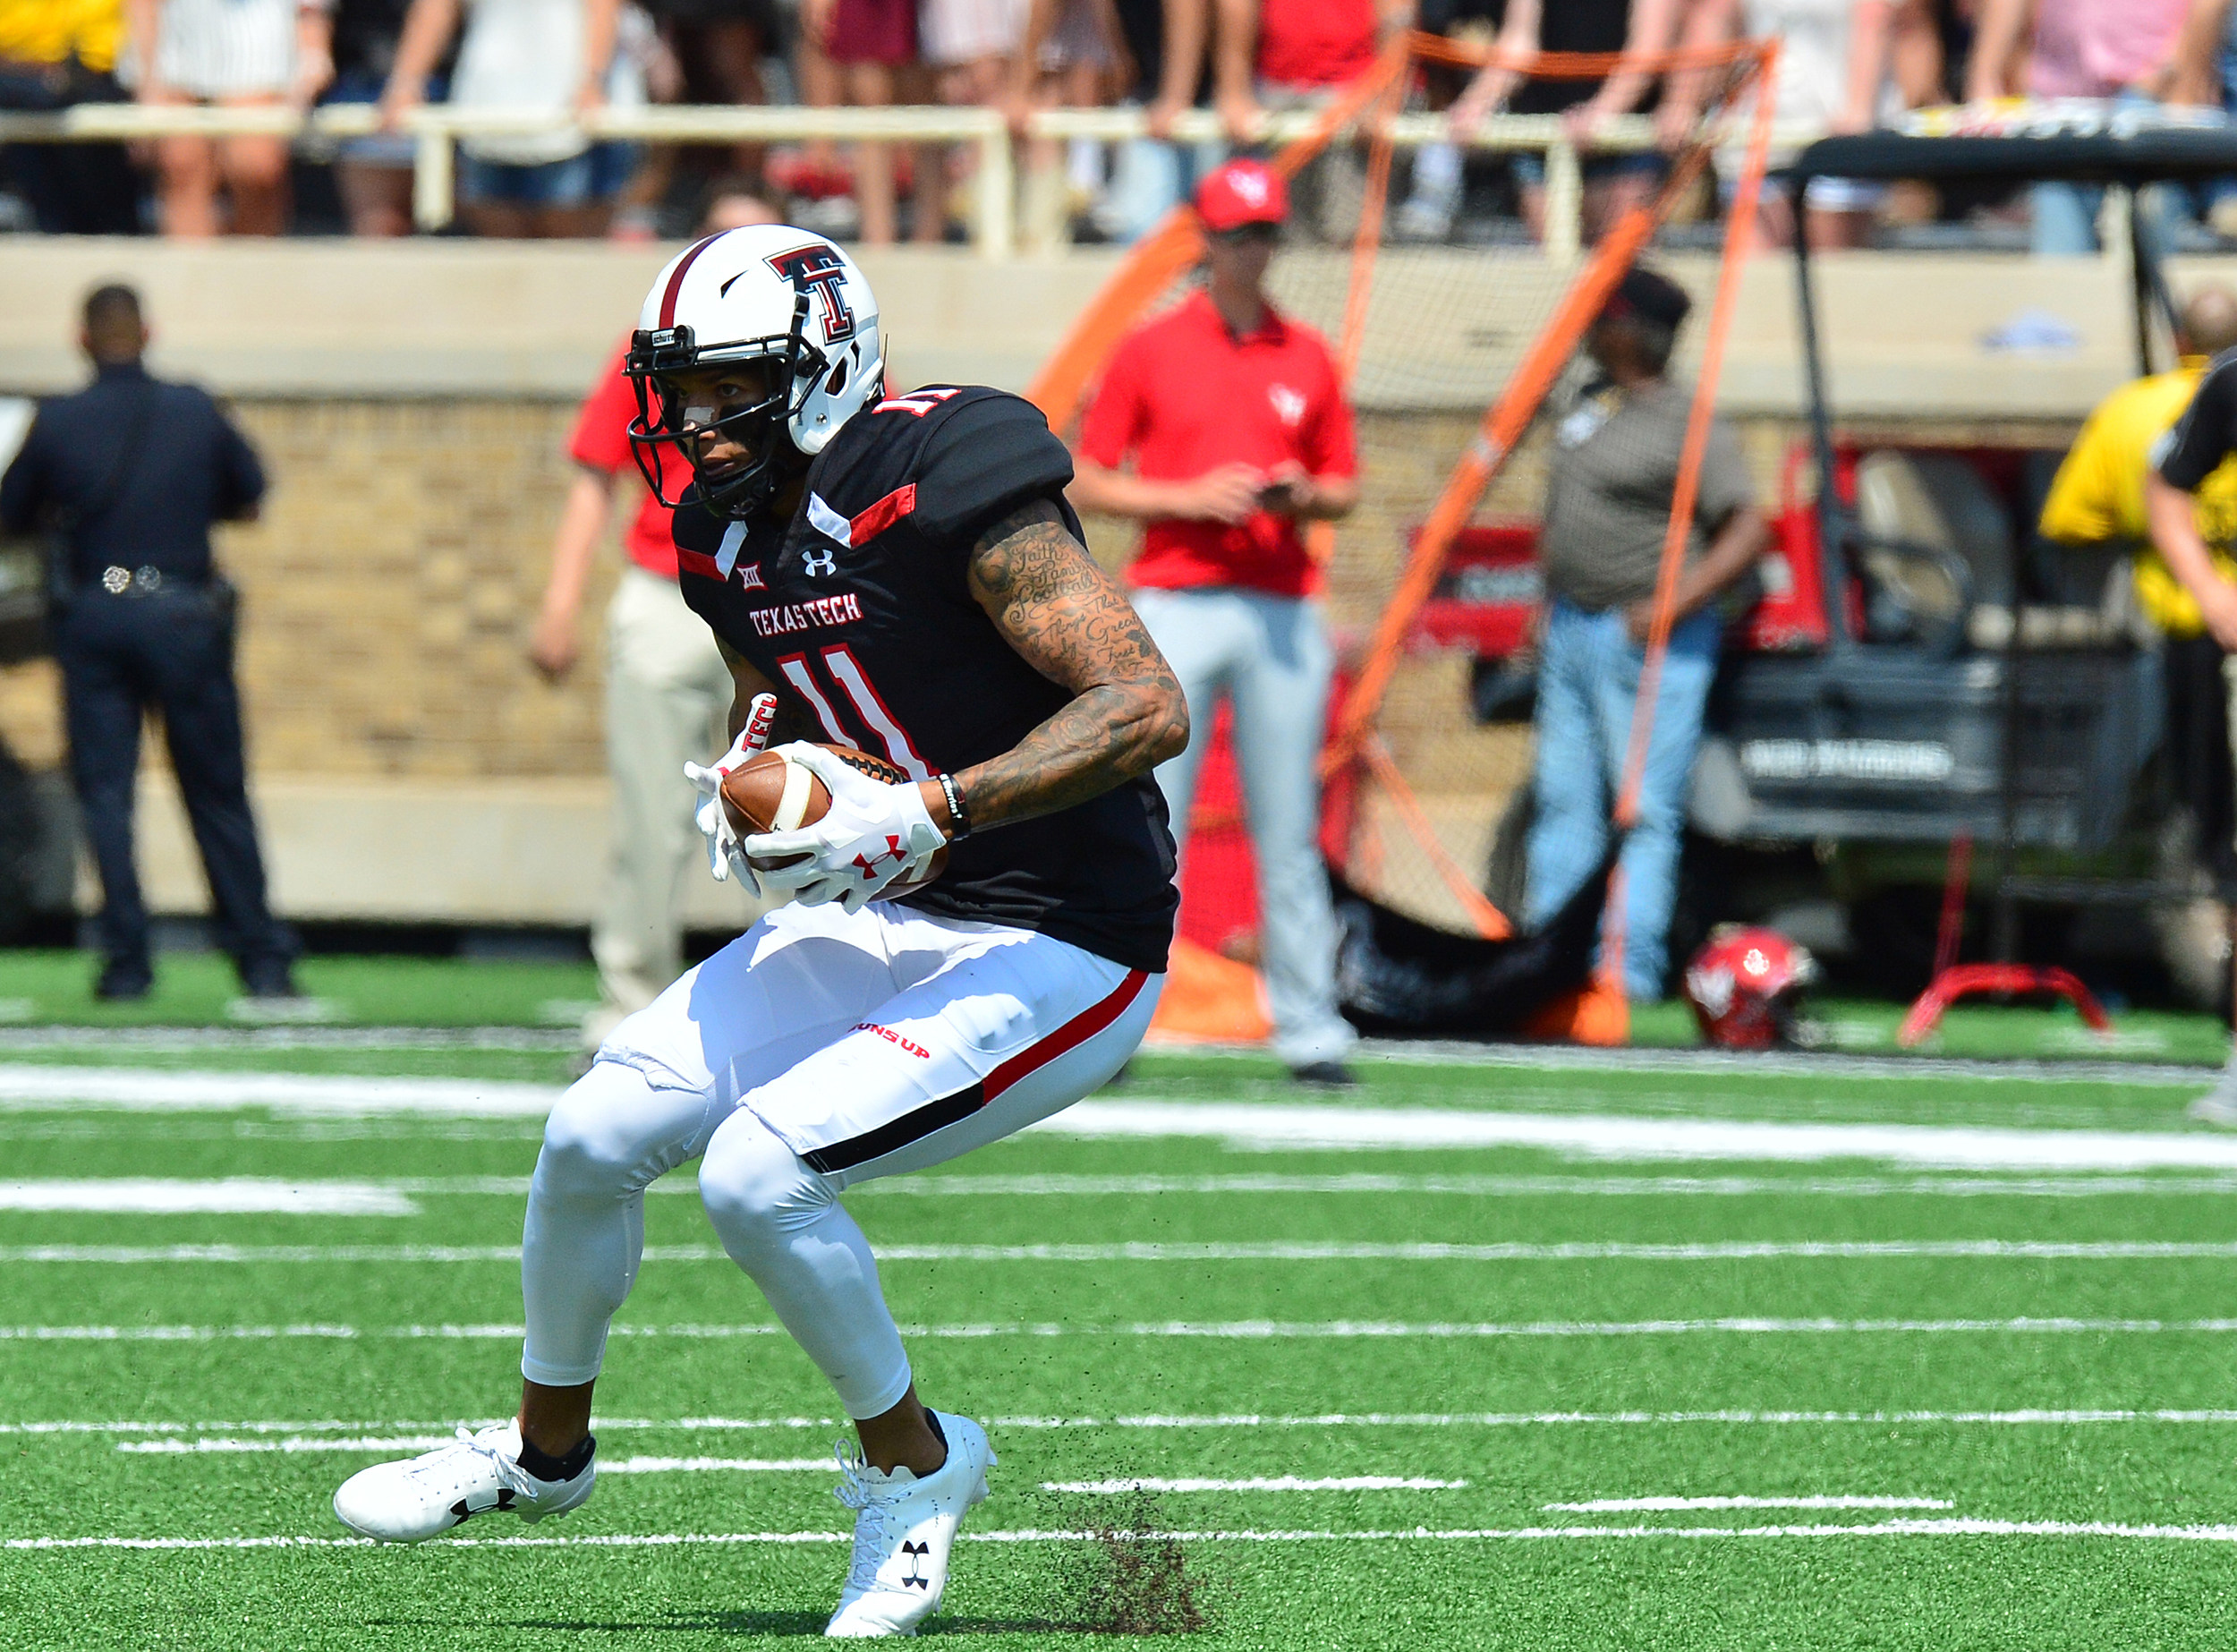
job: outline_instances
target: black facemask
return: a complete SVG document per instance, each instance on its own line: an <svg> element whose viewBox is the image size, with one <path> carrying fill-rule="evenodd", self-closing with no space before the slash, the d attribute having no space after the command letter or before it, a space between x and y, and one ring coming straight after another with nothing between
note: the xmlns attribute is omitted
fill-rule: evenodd
<svg viewBox="0 0 2237 1652"><path fill-rule="evenodd" d="M743 521L762 511L790 471L789 459L799 457L788 428L829 367L826 355L803 336L810 302L804 293L796 303L789 335L757 358L775 367L774 389L759 401L724 411L709 424L687 423L684 396L675 387L673 376L710 364L688 327L634 332L625 368L637 396L638 414L628 432L638 467L656 497L670 509L694 501L718 515ZM727 438L753 456L742 464L711 472L701 462L702 439L710 434ZM683 458L695 501L681 487L670 495L669 454ZM715 346L719 362L738 346Z"/></svg>

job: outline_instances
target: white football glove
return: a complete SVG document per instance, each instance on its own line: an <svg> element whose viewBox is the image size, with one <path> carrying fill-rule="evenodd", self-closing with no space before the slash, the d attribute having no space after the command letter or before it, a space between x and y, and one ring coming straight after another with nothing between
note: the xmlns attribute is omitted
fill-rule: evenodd
<svg viewBox="0 0 2237 1652"><path fill-rule="evenodd" d="M820 746L800 742L777 748L780 754L807 768L829 789L832 805L821 821L795 830L757 834L744 839L744 851L758 863L805 856L796 864L776 868L757 866L760 884L767 890L795 891L798 903L812 906L837 899L851 915L897 879L915 874L947 839L931 820L915 782L885 783L864 775Z"/></svg>
<svg viewBox="0 0 2237 1652"><path fill-rule="evenodd" d="M758 899L766 895L761 879L747 859L720 798L720 788L725 777L764 749L776 711L775 696L764 694L754 697L744 728L728 749L710 767L686 761L683 773L701 795L694 815L696 825L706 839L711 875L719 882L734 877Z"/></svg>

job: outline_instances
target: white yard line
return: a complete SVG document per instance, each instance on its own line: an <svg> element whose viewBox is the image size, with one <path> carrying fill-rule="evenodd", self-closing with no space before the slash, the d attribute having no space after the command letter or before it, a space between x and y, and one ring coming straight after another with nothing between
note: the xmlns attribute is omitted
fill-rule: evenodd
<svg viewBox="0 0 2237 1652"><path fill-rule="evenodd" d="M1337 1412L1313 1414L1122 1415L1110 1417L1008 1416L984 1419L996 1431L1130 1430L1170 1431L1693 1426L1945 1426L2063 1427L2131 1425L2221 1427L2237 1425L2237 1409L2014 1408L1974 1409L1788 1410L1765 1409L1493 1412ZM448 1443L455 1424L423 1421L259 1419L218 1421L38 1419L0 1423L0 1436L138 1435L130 1450L166 1452L267 1449L260 1441L202 1444L251 1435L308 1437L319 1431L402 1445L411 1439ZM600 1417L600 1434L647 1431L688 1433L843 1430L847 1425L838 1418L688 1418L665 1419ZM467 1419L471 1428L487 1426L501 1418Z"/></svg>
<svg viewBox="0 0 2237 1652"><path fill-rule="evenodd" d="M1138 1493L1268 1493L1461 1489L1468 1486L1467 1480L1413 1477L1365 1475L1314 1478L1289 1476L1237 1478L1158 1477L1044 1482L1041 1488L1044 1492L1101 1495L1119 1495Z"/></svg>
<svg viewBox="0 0 2237 1652"><path fill-rule="evenodd" d="M254 1052L307 1050L388 1051L392 1050L491 1051L566 1053L580 1049L580 1034L571 1029L535 1028L501 1025L446 1027L274 1026L104 1026L51 1025L0 1028L0 1052L55 1049L89 1052L125 1048L153 1052L178 1052L196 1051Z"/></svg>
<svg viewBox="0 0 2237 1652"><path fill-rule="evenodd" d="M1542 1511L1589 1513L1726 1511L1742 1509L1851 1510L1950 1510L1956 1505L1949 1499L1876 1495L1824 1495L1764 1496L1731 1495L1723 1496L1653 1496L1542 1503Z"/></svg>
<svg viewBox="0 0 2237 1652"><path fill-rule="evenodd" d="M600 1474L725 1471L753 1473L833 1473L837 1466L833 1456L781 1459L730 1459L704 1456L659 1456L640 1455L600 1464Z"/></svg>
<svg viewBox="0 0 2237 1652"><path fill-rule="evenodd" d="M1894 1520L1869 1523L1703 1527L1579 1525L1442 1529L1172 1529L1139 1534L1149 1537L1183 1541L1285 1544L1330 1543L1777 1539L1966 1537L2042 1537L2237 1544L2237 1524L2171 1525L2092 1521L1945 1518ZM842 1545L852 1541L845 1532L793 1532L606 1534L443 1537L438 1548L618 1548L743 1546ZM184 1551L358 1548L374 1546L369 1538L286 1536L203 1537L91 1536L0 1538L0 1549L17 1552L57 1552L88 1549ZM960 1533L963 1543L1019 1544L1082 1541L1095 1534L1067 1530L1014 1529Z"/></svg>
<svg viewBox="0 0 2237 1652"><path fill-rule="evenodd" d="M121 1453L155 1455L290 1453L419 1452L456 1443L454 1432L336 1436L293 1435L259 1438L218 1435L185 1439L172 1436L116 1442L115 1449ZM832 1471L832 1457L758 1459L638 1455L600 1463L600 1474L715 1471L781 1473ZM612 1426L600 1418L600 1428L609 1431Z"/></svg>
<svg viewBox="0 0 2237 1652"><path fill-rule="evenodd" d="M1088 1137L1212 1137L1255 1148L1525 1148L1602 1160L1752 1160L1791 1162L1853 1158L1972 1171L2144 1171L2156 1168L2237 1171L2237 1136L2198 1132L2030 1129L1509 1112L1442 1108L1196 1103L1136 1097L1086 1100L1035 1128ZM346 1114L396 1112L452 1117L535 1117L546 1112L561 1091L556 1086L501 1081L0 1064L0 1109L112 1108L149 1111L264 1108L297 1112ZM1564 1065L1542 1052L1522 1064ZM1833 1070L1806 1062L1804 1071Z"/></svg>
<svg viewBox="0 0 2237 1652"><path fill-rule="evenodd" d="M295 1112L351 1114L401 1112L454 1117L541 1117L563 1092L560 1086L498 1080L348 1076L0 1063L0 1111L51 1110L60 1106L107 1108L138 1111L234 1110L253 1107Z"/></svg>
<svg viewBox="0 0 2237 1652"><path fill-rule="evenodd" d="M294 1181L256 1177L200 1180L147 1178L0 1180L0 1210L27 1212L81 1212L118 1213L268 1213L353 1216L407 1216L421 1213L416 1201L395 1188L373 1182L334 1179Z"/></svg>
<svg viewBox="0 0 2237 1652"><path fill-rule="evenodd" d="M2170 1319L2065 1317L1841 1319L1738 1317L1632 1321L1451 1322L1355 1321L1297 1322L1253 1321L1112 1324L1021 1323L902 1325L903 1335L923 1340L1100 1337L1226 1341L1359 1340L1597 1339L1644 1336L1920 1334L1924 1335L2225 1334L2237 1332L2237 1318ZM524 1334L520 1324L448 1324L372 1327L316 1324L293 1325L0 1325L0 1341L214 1341L251 1340L395 1338L476 1341L517 1341ZM614 1325L611 1335L647 1339L721 1340L783 1335L782 1327L774 1324Z"/></svg>
<svg viewBox="0 0 2237 1652"><path fill-rule="evenodd" d="M926 1196L1130 1196L1178 1195L1420 1195L1488 1197L1568 1196L2012 1197L2237 1196L2237 1176L2123 1176L2085 1171L2057 1177L1750 1177L1348 1173L1323 1175L914 1175L872 1181L849 1190L849 1197L886 1194ZM454 1190L438 1179L389 1183L404 1193L441 1193ZM668 1179L654 1183L650 1192L697 1192L695 1183Z"/></svg>
<svg viewBox="0 0 2237 1652"><path fill-rule="evenodd" d="M1602 1160L1714 1160L1805 1162L1852 1158L1971 1171L2237 1170L2237 1134L2038 1129L1860 1123L1798 1123L1740 1120L1512 1112L1438 1109L1097 1100L1081 1102L1034 1128L1093 1139L1201 1136L1257 1148L1394 1149L1527 1148Z"/></svg>
<svg viewBox="0 0 2237 1652"><path fill-rule="evenodd" d="M1612 1261L1716 1262L1755 1260L1995 1259L2106 1261L2237 1259L2237 1240L2023 1240L1981 1239L1939 1240L1742 1240L1668 1243L1614 1241L1451 1243L1448 1242L1311 1241L880 1245L874 1248L880 1264L912 1262L1144 1263L1394 1261L1399 1262L1534 1263ZM283 1245L183 1244L166 1246L52 1245L0 1247L0 1263L140 1265L150 1264L517 1264L517 1246ZM645 1247L643 1259L655 1262L727 1262L727 1253L714 1246Z"/></svg>
<svg viewBox="0 0 2237 1652"><path fill-rule="evenodd" d="M220 1435L186 1439L170 1436L116 1442L115 1450L124 1454L190 1455L207 1453L399 1451L422 1452L458 1443L454 1432L401 1435L246 1439Z"/></svg>
<svg viewBox="0 0 2237 1652"><path fill-rule="evenodd" d="M2237 1176L2135 1176L2082 1171L2062 1176L1761 1177L1331 1174L908 1176L864 1184L851 1194L949 1197L1232 1196L1444 1196L1475 1197L1962 1197L2227 1196L2237 1194ZM415 1214L421 1196L526 1196L532 1182L527 1176L454 1176L339 1179L245 1178L214 1179L136 1178L29 1179L0 1182L0 1210L56 1211L277 1213L305 1214ZM646 1190L652 1195L696 1197L700 1191L693 1174L662 1177Z"/></svg>

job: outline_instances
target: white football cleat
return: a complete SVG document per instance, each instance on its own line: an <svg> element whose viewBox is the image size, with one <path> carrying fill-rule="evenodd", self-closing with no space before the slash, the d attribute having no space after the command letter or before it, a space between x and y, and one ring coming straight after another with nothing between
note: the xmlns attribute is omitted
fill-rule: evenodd
<svg viewBox="0 0 2237 1652"><path fill-rule="evenodd" d="M982 1428L968 1418L934 1412L948 1445L948 1459L940 1469L921 1479L905 1467L884 1474L838 1450L843 1482L833 1494L842 1504L857 1511L852 1563L840 1602L825 1631L827 1638L863 1638L910 1635L938 1609L944 1591L952 1543L965 1511L989 1495L984 1471L997 1461Z"/></svg>
<svg viewBox="0 0 2237 1652"><path fill-rule="evenodd" d="M462 1426L457 1431L458 1442L416 1457L375 1465L350 1477L336 1492L332 1503L336 1519L353 1531L383 1542L414 1543L439 1535L477 1514L497 1510L515 1512L530 1523L572 1510L589 1498L596 1478L595 1455L574 1477L554 1483L535 1478L518 1464L521 1440L516 1421L509 1421L472 1433Z"/></svg>

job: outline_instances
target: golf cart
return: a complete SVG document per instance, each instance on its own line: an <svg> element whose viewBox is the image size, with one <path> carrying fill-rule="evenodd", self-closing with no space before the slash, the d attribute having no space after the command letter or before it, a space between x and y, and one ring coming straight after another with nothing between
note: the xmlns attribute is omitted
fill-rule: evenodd
<svg viewBox="0 0 2237 1652"><path fill-rule="evenodd" d="M2035 532L2044 495L2063 454L2066 420L2123 379L2173 366L2171 305L2142 191L2237 175L2237 128L2061 105L1973 123L1927 114L1910 129L1823 140L1799 156L1791 187L1816 176L1930 183L1973 199L2050 179L2105 188L2128 221L2129 267L2115 281L2104 260L1998 259L1995 281L1975 280L1963 296L2021 321L1952 350L1918 341L1915 313L1844 315L1844 336L1877 333L1890 345L1840 379L1850 413L1836 413L1818 268L1806 246L1795 251L1807 434L1790 449L1757 591L1730 625L1696 773L1673 957L1683 957L1715 922L1775 920L1809 945L1850 955L1852 974L1908 994L1953 959L1969 890L1989 900L1994 957L2157 963L2183 994L2211 1004L2228 979L2222 921L2163 759L2163 675L2155 637L2135 615L2124 547L2053 547ZM1464 531L1420 625L1425 642L1474 653L1476 714L1487 721L1528 716L1527 620L1539 594L1533 524L1511 524ZM1876 280L1946 310L1960 299L1936 285L1947 261L1927 253L1844 269L1836 283L1851 302ZM1501 825L1487 887L1503 907L1519 898L1527 788ZM2120 319L2085 355L2071 325L2027 308L2030 284ZM1933 359L1968 410L1921 432L1915 362ZM2037 413L2047 383L2057 384L2058 417Z"/></svg>
<svg viewBox="0 0 2237 1652"><path fill-rule="evenodd" d="M1793 578L1748 615L1719 675L1695 790L1693 826L1712 841L1745 849L1809 844L1850 914L1885 887L1947 881L1935 965L1952 962L1968 881L1994 902L1993 950L2000 961L2021 955L2021 908L2153 910L2169 974L2195 994L2210 993L2222 975L2217 934L2165 920L2201 891L2163 765L2160 658L2131 609L2124 555L2046 545L2034 528L2058 452L1990 443L1930 447L1843 429L1832 404L1816 274L1806 245L1795 261L1814 504L1783 514L1779 554ZM1798 194L1816 176L1972 188L2054 180L2112 190L2126 221L2136 373L2171 368L2173 313L2146 190L2237 175L2237 132L2219 123L2120 118L2093 106L1964 125L1927 117L1916 129L1827 138L1800 154L1790 183ZM1968 879L1974 843L1989 851L1986 881ZM2072 926L2031 949L2067 952Z"/></svg>

